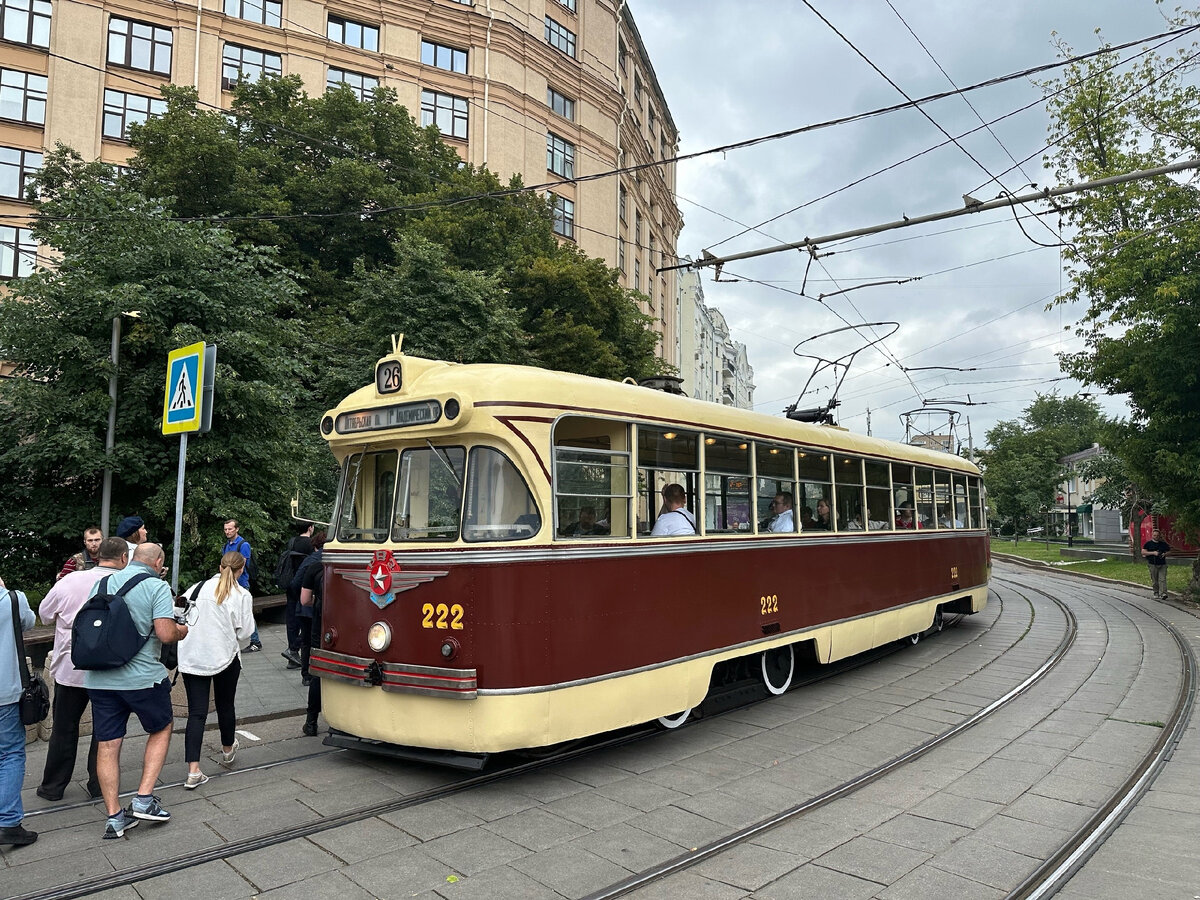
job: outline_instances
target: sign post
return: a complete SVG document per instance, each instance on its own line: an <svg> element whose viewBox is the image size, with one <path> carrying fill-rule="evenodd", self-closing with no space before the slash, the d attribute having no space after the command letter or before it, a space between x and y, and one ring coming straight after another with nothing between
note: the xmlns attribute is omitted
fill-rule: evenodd
<svg viewBox="0 0 1200 900"><path fill-rule="evenodd" d="M216 346L207 347L204 341L170 351L168 355L162 426L163 435L180 434L180 446L177 480L174 543L171 572L172 593L178 594L179 572L187 443L188 433L205 433L211 425Z"/></svg>

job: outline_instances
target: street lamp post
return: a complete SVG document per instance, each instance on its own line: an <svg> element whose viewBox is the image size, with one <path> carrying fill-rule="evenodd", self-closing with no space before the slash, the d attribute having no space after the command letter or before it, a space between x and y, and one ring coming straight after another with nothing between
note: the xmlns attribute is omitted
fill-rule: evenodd
<svg viewBox="0 0 1200 900"><path fill-rule="evenodd" d="M109 383L110 408L109 410L105 449L106 461L103 478L100 528L105 537L111 536L109 529L111 506L112 472L111 459L115 444L115 433L118 391L118 375L117 371L121 325L121 316L119 312L112 320L111 361L113 367Z"/></svg>

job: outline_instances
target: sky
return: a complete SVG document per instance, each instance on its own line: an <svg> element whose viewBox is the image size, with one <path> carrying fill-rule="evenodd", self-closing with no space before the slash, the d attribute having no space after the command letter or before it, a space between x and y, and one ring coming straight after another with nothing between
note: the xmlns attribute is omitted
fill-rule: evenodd
<svg viewBox="0 0 1200 900"><path fill-rule="evenodd" d="M1056 243L1057 217L1017 225L1011 210L995 210L828 245L834 252L815 261L795 250L728 263L719 283L710 267L702 270L705 301L725 315L733 339L745 343L754 373L756 411L777 414L792 403L811 408L831 399L833 369L817 375L805 397L798 397L814 366L794 353L795 344L846 324L898 322L896 333L856 355L839 391L838 424L883 438L904 439L910 418L912 432L945 433L948 415L919 410L940 406L958 411L957 438L980 448L994 423L1018 418L1038 394L1093 394L1109 416L1125 414L1124 401L1063 377L1055 354L1084 348L1074 331L1085 304L1046 306L1070 286L1057 248L1036 246ZM961 87L1055 61L1060 40L1077 53L1093 51L1102 39L1113 45L1165 32L1171 27L1154 0L841 0L689 0L630 0L629 4L680 136L682 155L891 105ZM1049 122L1039 86L1025 78L923 106L933 121L910 109L678 163L676 188L685 223L677 248L680 256L727 255L963 207L965 193L982 201L1058 184L1043 165ZM834 359L891 330L883 326L813 340L799 350ZM955 136L978 128L956 148L937 127ZM985 130L980 124L1016 112Z"/></svg>

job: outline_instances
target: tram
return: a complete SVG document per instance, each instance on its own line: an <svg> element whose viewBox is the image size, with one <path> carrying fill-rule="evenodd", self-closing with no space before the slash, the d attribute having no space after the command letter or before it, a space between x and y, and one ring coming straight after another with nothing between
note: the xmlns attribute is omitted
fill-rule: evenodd
<svg viewBox="0 0 1200 900"><path fill-rule="evenodd" d="M502 750L541 748L639 723L679 726L704 700L719 673L736 664L760 675L771 694L788 689L798 654L826 663L939 627L945 613L975 614L985 607L990 558L979 470L959 457L674 395L642 386L520 366L455 364L405 355L400 338L377 364L374 383L356 391L324 416L319 426L342 470L339 494L324 555L325 579L322 633L309 665L321 682L330 743L473 768ZM695 533L655 536L667 485L681 485Z"/></svg>

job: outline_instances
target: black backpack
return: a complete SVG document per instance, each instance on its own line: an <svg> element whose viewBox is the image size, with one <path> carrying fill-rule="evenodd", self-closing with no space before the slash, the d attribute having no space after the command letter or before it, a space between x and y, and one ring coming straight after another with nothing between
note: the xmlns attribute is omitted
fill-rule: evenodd
<svg viewBox="0 0 1200 900"><path fill-rule="evenodd" d="M291 538L278 558L273 577L275 585L285 590L289 588L300 564L307 555L294 549L295 538Z"/></svg>
<svg viewBox="0 0 1200 900"><path fill-rule="evenodd" d="M111 576L106 576L99 582L97 593L86 602L76 615L72 628L72 642L71 657L73 666L80 670L109 670L119 668L130 662L150 637L139 632L124 599L127 593L136 585L155 576L150 573L141 573L131 578L114 594L108 593L108 583Z"/></svg>

